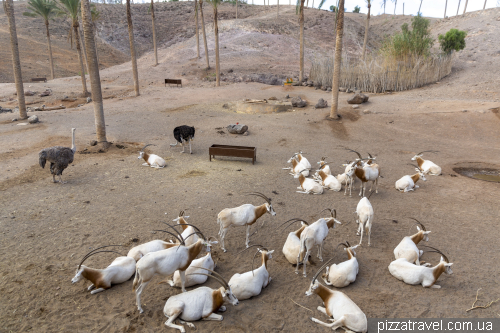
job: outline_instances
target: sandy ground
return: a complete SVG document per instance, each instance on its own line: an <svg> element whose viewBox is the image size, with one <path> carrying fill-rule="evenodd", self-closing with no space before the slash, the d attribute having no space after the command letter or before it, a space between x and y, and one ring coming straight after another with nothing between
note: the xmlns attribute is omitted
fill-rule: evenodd
<svg viewBox="0 0 500 333"><path fill-rule="evenodd" d="M151 67L152 56L149 52L140 59L141 97L133 97L129 62L101 71L108 139L114 145L103 154L87 146L95 135L92 103L76 108L79 99L64 110L33 112L41 119L41 124L20 126L10 120L18 115L0 113L0 226L0 294L0 332L144 332L173 331L164 327L163 307L167 298L180 292L154 279L142 295L144 314L137 313L131 280L99 294L91 296L83 282L74 285L70 282L82 257L93 248L110 244L125 244L122 254L135 245L165 236L151 233L183 210L206 235L217 235L216 215L221 209L246 203L263 204L262 200L244 195L251 190L270 195L277 217L266 215L252 227L251 243L277 250L268 268L274 281L257 297L229 307L222 322L196 322L197 330L218 332L327 331L309 320L310 316L327 320L315 307L322 305L319 297L304 294L318 265L308 268L308 279L297 275L280 251L289 232L299 227L278 230L279 224L295 216L314 222L323 208L337 208L338 219L347 225L329 232L323 256L329 259L339 241L357 242L354 210L358 202L359 181L352 197L330 191L318 197L295 193L298 182L281 169L292 154L301 149L312 163L328 155L334 175L343 171L341 164L354 157L345 147L376 155L382 171L378 193L370 197L375 213L371 247L364 243L357 251L360 270L356 282L343 290L370 317L425 318L498 317L500 307L497 303L486 309L465 312L473 302L478 288L482 288L484 302L500 298L498 279L498 210L499 184L470 179L454 172L454 168L468 166L500 168L498 63L493 38L498 30L498 9L459 18L472 28L467 50L457 55L452 74L440 82L408 92L370 95L370 101L354 111L346 102L348 94L340 93L342 122L324 120L330 109L306 108L279 114L241 114L223 106L247 98L258 99L299 95L314 105L320 97L330 101L331 95L314 88L269 86L256 83L223 84L218 88L204 79L204 59L196 60L193 39L160 50L160 66ZM410 217L418 218L431 231L429 245L440 248L453 262L453 275L439 277L440 290L406 285L391 276L387 268L393 257L393 250L411 226ZM252 66L235 52L249 34L249 43L287 43L287 37L243 32L224 35L236 42L222 51L222 71L245 69L242 73L262 73L269 64L297 69L293 53L279 61L275 52L262 52ZM236 254L244 248L245 229L233 228L226 237L227 254L215 246L214 255L218 272L228 279L235 273L251 270L251 251ZM67 184L52 184L49 171L38 166L38 151L54 145L71 146L70 128L76 127L77 153L73 164L63 173ZM442 177L429 176L416 192L400 193L394 189L394 181L415 170L408 163L415 152L433 149L440 153L424 155L444 168ZM31 105L60 105L62 96L78 97L81 87L77 76L25 87L38 92L51 87L53 95L47 98L27 97ZM257 147L257 164L233 158L217 158L209 163L208 147L215 143ZM180 148L171 148L173 127L184 124L197 127L193 155L180 154ZM167 159L167 168L160 170L143 167L137 157L142 145L155 144L147 149ZM236 122L249 125L249 136L219 134L220 128ZM0 84L2 106L14 107L14 84ZM89 258L87 265L103 269L114 259L114 253ZM166 77L183 77L184 88L163 87L161 80ZM424 259L437 264L438 255L427 254ZM292 300L311 310L299 308ZM206 284L217 288L215 280Z"/></svg>

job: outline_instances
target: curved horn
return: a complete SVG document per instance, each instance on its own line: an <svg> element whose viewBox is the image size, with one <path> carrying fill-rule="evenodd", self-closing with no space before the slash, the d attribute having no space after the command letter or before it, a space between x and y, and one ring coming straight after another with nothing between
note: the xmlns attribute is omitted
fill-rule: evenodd
<svg viewBox="0 0 500 333"><path fill-rule="evenodd" d="M269 198L265 195L259 192L249 192L251 193L247 193L247 195L253 195L261 197L266 200L270 205L271 203L271 199Z"/></svg>
<svg viewBox="0 0 500 333"><path fill-rule="evenodd" d="M283 223L278 227L280 227L289 222L291 222L287 227L294 222L298 221L303 222L307 225L309 225L308 222L302 219L298 218L293 218Z"/></svg>
<svg viewBox="0 0 500 333"><path fill-rule="evenodd" d="M349 246L347 247L351 247L350 243L348 241L344 242Z"/></svg>
<svg viewBox="0 0 500 333"><path fill-rule="evenodd" d="M446 255L436 248L430 246L424 245L419 245L422 247L430 248L434 250L435 251L424 251L427 252L436 252L441 254L447 263L449 263L449 261Z"/></svg>
<svg viewBox="0 0 500 333"><path fill-rule="evenodd" d="M330 262L334 260L334 258L332 258L328 260L316 273L313 277L312 281L310 282L313 283L314 283L317 278L317 277L321 272Z"/></svg>
<svg viewBox="0 0 500 333"><path fill-rule="evenodd" d="M421 171L423 170L418 166L410 163L407 164L416 168Z"/></svg>
<svg viewBox="0 0 500 333"><path fill-rule="evenodd" d="M190 226L194 228L195 230L196 228L196 231L203 235L203 239L205 239L205 237L199 228L191 224L185 223L184 222L183 226Z"/></svg>
<svg viewBox="0 0 500 333"><path fill-rule="evenodd" d="M369 199L373 193L374 193L376 192L372 191L367 198L369 201Z"/></svg>
<svg viewBox="0 0 500 333"><path fill-rule="evenodd" d="M84 256L82 261L79 266L80 267L83 262L84 261L94 252L100 249L109 247L118 246L124 246L122 245L110 245L106 246L102 246L92 250L89 252Z"/></svg>
<svg viewBox="0 0 500 333"><path fill-rule="evenodd" d="M357 154L359 158L359 159L363 159L359 152L355 151L351 149L348 150L351 152L353 152Z"/></svg>
<svg viewBox="0 0 500 333"><path fill-rule="evenodd" d="M323 211L328 210L330 213L332 218L333 216L334 218L334 214L331 208L326 208L324 209L318 213L318 215L322 213ZM336 216L336 211L335 214Z"/></svg>
<svg viewBox="0 0 500 333"><path fill-rule="evenodd" d="M184 212L185 214L184 210L181 210L179 214L179 218L180 217L184 216Z"/></svg>
<svg viewBox="0 0 500 333"><path fill-rule="evenodd" d="M185 245L184 239L181 233L180 233L171 225L165 222L162 223L164 223L169 227L175 231L178 235L178 237L177 237L182 244ZM176 226L180 226L182 227L181 225L177 224L176 225Z"/></svg>
<svg viewBox="0 0 500 333"><path fill-rule="evenodd" d="M208 277L210 277L214 279L220 283L225 289L229 289L229 286L223 281L219 278L215 276L209 274L198 272L200 273L196 273L186 274L187 276L190 275L204 275Z"/></svg>
<svg viewBox="0 0 500 333"><path fill-rule="evenodd" d="M182 238L179 238L178 236L171 232L164 230L152 230L154 231L158 231L156 232L160 231L163 232L168 233L174 237L178 240L180 244L184 245L185 244Z"/></svg>
<svg viewBox="0 0 500 333"><path fill-rule="evenodd" d="M427 150L429 151L424 151L420 152L417 154L415 155L420 155L424 153L425 152L429 152L436 153L440 151Z"/></svg>
<svg viewBox="0 0 500 333"><path fill-rule="evenodd" d="M196 266L190 266L190 267L203 269L209 271L216 276L221 279L224 283L224 285L228 290L229 286L225 279L218 273L210 269L202 267Z"/></svg>
<svg viewBox="0 0 500 333"><path fill-rule="evenodd" d="M142 148L141 151L141 152L144 151L145 148L154 144L148 144Z"/></svg>
<svg viewBox="0 0 500 333"><path fill-rule="evenodd" d="M194 231L196 232L192 233L185 238L186 239L187 239L191 236L195 234L198 234L202 236L203 240L206 240L205 236L203 235L204 234L198 231Z"/></svg>
<svg viewBox="0 0 500 333"><path fill-rule="evenodd" d="M84 258L80 263L78 267L78 271L79 270L84 261L93 255L98 253L109 252L113 252L119 254L121 256L123 256L124 255L116 251L110 250L102 250L104 251L100 251L94 252L85 256Z"/></svg>
<svg viewBox="0 0 500 333"><path fill-rule="evenodd" d="M410 228L417 224L419 224L425 232L426 231L427 231L424 225L419 221L415 218L411 217L408 218L415 220L417 223L413 224Z"/></svg>
<svg viewBox="0 0 500 333"><path fill-rule="evenodd" d="M369 152L368 154L371 160L372 158L373 160L373 157Z"/></svg>

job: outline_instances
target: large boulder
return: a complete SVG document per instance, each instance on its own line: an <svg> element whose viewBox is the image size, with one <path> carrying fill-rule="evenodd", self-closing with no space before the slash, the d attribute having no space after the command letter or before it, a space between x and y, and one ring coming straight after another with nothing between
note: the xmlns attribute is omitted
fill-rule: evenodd
<svg viewBox="0 0 500 333"><path fill-rule="evenodd" d="M39 119L37 115L32 115L34 116L30 116L28 119L28 121L30 124L34 124L39 122Z"/></svg>
<svg viewBox="0 0 500 333"><path fill-rule="evenodd" d="M315 108L326 108L328 106L327 101L326 101L321 98L320 98L318 102L315 106Z"/></svg>
<svg viewBox="0 0 500 333"><path fill-rule="evenodd" d="M361 104L367 102L369 98L368 96L361 93L357 93L359 94L356 94L347 101L349 105L350 104Z"/></svg>
<svg viewBox="0 0 500 333"><path fill-rule="evenodd" d="M307 104L307 102L303 100L299 97L294 97L293 99L292 97L291 103L293 107L305 107Z"/></svg>
<svg viewBox="0 0 500 333"><path fill-rule="evenodd" d="M227 128L228 132L232 134L241 134L245 133L248 129L248 125L232 124L230 125L228 125Z"/></svg>

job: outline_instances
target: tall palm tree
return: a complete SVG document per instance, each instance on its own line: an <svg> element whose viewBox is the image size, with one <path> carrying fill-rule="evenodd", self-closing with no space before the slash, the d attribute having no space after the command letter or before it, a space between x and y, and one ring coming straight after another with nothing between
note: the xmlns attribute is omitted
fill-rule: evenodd
<svg viewBox="0 0 500 333"><path fill-rule="evenodd" d="M100 13L97 9L96 5L95 4L91 4L90 6L92 22L94 35L94 42L96 51L97 61L99 65L99 57L97 45L97 22L100 18Z"/></svg>
<svg viewBox="0 0 500 333"><path fill-rule="evenodd" d="M131 58L133 74L134 86L134 88L136 96L140 96L139 87L139 83L137 66L137 62L135 48L132 19L131 15L130 0L126 0L126 11L128 27L129 38Z"/></svg>
<svg viewBox="0 0 500 333"><path fill-rule="evenodd" d="M202 25L202 31L204 43L205 53L207 66L206 68L207 70L210 69L209 58L207 42L205 28L204 17L203 13L203 9L202 4L203 6L203 0L199 0L199 5L201 17Z"/></svg>
<svg viewBox="0 0 500 333"><path fill-rule="evenodd" d="M27 117L25 101L24 90L22 79L21 67L19 55L18 43L17 36L14 13L14 7L13 0L6 0L4 3L4 11L8 18L11 41L12 56L13 64L14 75L15 79L19 110L20 114L20 119L26 119Z"/></svg>
<svg viewBox="0 0 500 333"><path fill-rule="evenodd" d="M420 4L418 13L421 13L421 8L423 0L421 0L421 3Z"/></svg>
<svg viewBox="0 0 500 333"><path fill-rule="evenodd" d="M463 13L464 15L466 13L467 3L468 5L468 0L466 0L466 1Z"/></svg>
<svg viewBox="0 0 500 333"><path fill-rule="evenodd" d="M338 98L339 90L340 72L342 52L342 44L344 24L344 0L339 0L337 26L336 43L334 64L334 68L332 84L332 105L330 114L330 118L335 119L339 119L338 110Z"/></svg>
<svg viewBox="0 0 500 333"><path fill-rule="evenodd" d="M369 29L369 25L371 6L371 0L366 0L367 2L368 12L365 27L365 33L362 51L362 58L364 61L365 57L366 48L367 42Z"/></svg>
<svg viewBox="0 0 500 333"><path fill-rule="evenodd" d="M81 0L81 6L82 22L84 33L84 43L86 44L87 56L89 67L89 73L92 95L96 128L97 142L107 142L103 107L103 102L100 78L95 40L94 39L94 27L89 1L87 0Z"/></svg>
<svg viewBox="0 0 500 333"><path fill-rule="evenodd" d="M196 35L197 53L197 57L199 60L200 56L200 52L199 37L199 30L198 11L198 1L196 0L194 2L195 8L195 12L196 30Z"/></svg>
<svg viewBox="0 0 500 333"><path fill-rule="evenodd" d="M394 15L395 15L397 3L397 0L393 0L394 4L395 2Z"/></svg>
<svg viewBox="0 0 500 333"><path fill-rule="evenodd" d="M444 18L446 18L447 3L448 0L446 0L445 5Z"/></svg>
<svg viewBox="0 0 500 333"><path fill-rule="evenodd" d="M277 17L279 17L279 0L277 0Z"/></svg>
<svg viewBox="0 0 500 333"><path fill-rule="evenodd" d="M153 0L151 0L151 5L150 5L152 20L152 25L153 43L155 60L154 66L158 65L157 45L156 35L155 16Z"/></svg>
<svg viewBox="0 0 500 333"><path fill-rule="evenodd" d="M487 2L487 0L485 0L483 7L483 11L484 10Z"/></svg>
<svg viewBox="0 0 500 333"><path fill-rule="evenodd" d="M300 30L299 35L300 50L299 53L299 82L302 82L304 79L304 6L305 0L300 0L299 19Z"/></svg>
<svg viewBox="0 0 500 333"><path fill-rule="evenodd" d="M384 15L386 11L386 4L387 0L382 0L381 6L384 8Z"/></svg>
<svg viewBox="0 0 500 333"><path fill-rule="evenodd" d="M28 0L27 6L28 12L24 12L23 15L31 17L35 17L40 16L44 21L45 25L48 44L49 59L50 65L51 79L55 78L54 72L53 59L52 55L51 44L49 28L49 19L50 19L57 15L57 3L53 0Z"/></svg>
<svg viewBox="0 0 500 333"><path fill-rule="evenodd" d="M461 0L459 0L457 10L456 16L458 16L460 4Z"/></svg>
<svg viewBox="0 0 500 333"><path fill-rule="evenodd" d="M215 46L216 68L216 86L220 86L220 68L219 49L219 44L218 23L218 14L217 10L220 3L222 3L222 0L206 0L212 5L214 12L214 26L215 42Z"/></svg>
<svg viewBox="0 0 500 333"><path fill-rule="evenodd" d="M77 48L78 56L80 64L83 95L86 96L88 95L88 90L87 90L85 74L85 69L83 63L82 53L80 45L79 31L79 24L78 17L80 10L80 0L59 0L63 7L60 12L65 14L72 22L73 34L75 37L75 43Z"/></svg>
<svg viewBox="0 0 500 333"><path fill-rule="evenodd" d="M236 0L236 19L238 19L238 0Z"/></svg>

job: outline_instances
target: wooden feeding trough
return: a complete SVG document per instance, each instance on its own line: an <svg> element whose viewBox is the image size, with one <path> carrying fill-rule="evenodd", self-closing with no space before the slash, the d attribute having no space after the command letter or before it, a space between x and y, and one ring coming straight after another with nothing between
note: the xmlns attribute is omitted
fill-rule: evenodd
<svg viewBox="0 0 500 333"><path fill-rule="evenodd" d="M252 158L252 164L254 164L256 159L256 148L254 147L237 146L213 144L209 149L209 158L211 162L212 157L219 156L230 156L235 157Z"/></svg>

